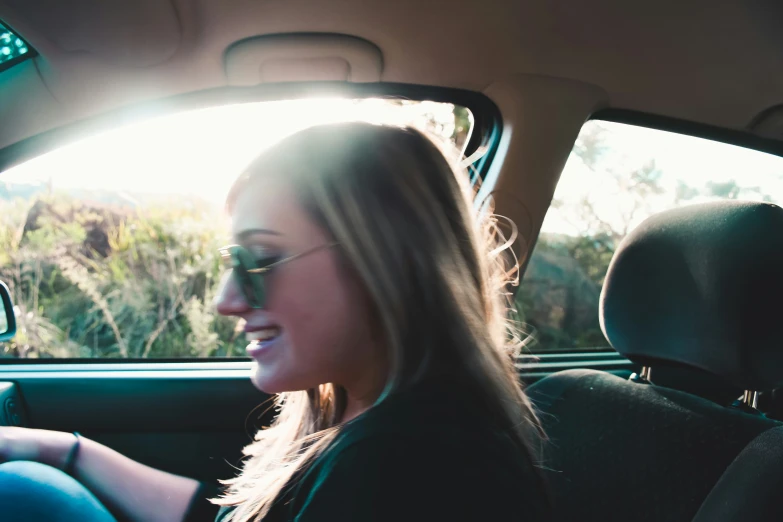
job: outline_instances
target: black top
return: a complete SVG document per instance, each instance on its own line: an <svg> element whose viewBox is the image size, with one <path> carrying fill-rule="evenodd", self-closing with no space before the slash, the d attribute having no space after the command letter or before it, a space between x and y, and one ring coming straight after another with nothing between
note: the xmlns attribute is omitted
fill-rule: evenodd
<svg viewBox="0 0 783 522"><path fill-rule="evenodd" d="M304 472L300 481L275 503L264 522L321 522L333 520L342 522L457 521L513 521L538 522L549 521L549 501L539 476L529 457L484 411L473 397L459 391L459 386L440 383L419 386L393 396L347 425L328 449ZM205 502L197 498L187 521L205 520L210 512ZM216 519L220 522L230 508L223 508Z"/></svg>

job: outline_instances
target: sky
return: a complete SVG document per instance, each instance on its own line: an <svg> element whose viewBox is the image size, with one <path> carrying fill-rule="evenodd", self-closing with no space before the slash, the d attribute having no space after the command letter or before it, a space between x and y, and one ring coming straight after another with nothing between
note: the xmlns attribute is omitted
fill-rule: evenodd
<svg viewBox="0 0 783 522"><path fill-rule="evenodd" d="M606 150L592 169L585 165L581 158L572 153L557 186L555 198L564 202L560 209L550 208L542 228L543 232L573 234L584 232L586 223L579 223L575 211L581 200L588 199L602 219L617 229L623 228L624 216L633 204L633 200L613 173L620 173L620 179L652 160L661 174L659 185L664 189L664 194L648 199L646 207L640 210L632 221L632 227L653 213L675 207L674 196L678 181L703 191L708 182L722 183L734 180L740 187L757 187L777 204L783 204L783 158L773 155L709 140L630 125L603 121L590 121L581 129L584 134L598 127L603 130L602 144ZM763 195L752 191L742 191L740 199L760 200ZM717 199L703 194L681 204L689 204Z"/></svg>
<svg viewBox="0 0 783 522"><path fill-rule="evenodd" d="M15 183L51 182L55 188L78 188L135 193L191 195L221 205L232 182L247 164L265 148L298 129L314 124L353 120L400 123L421 120L427 113L448 125L453 107L448 104L425 102L393 107L381 99L356 101L348 99L329 98L241 104L185 112L144 121L85 139L34 159L0 174L0 180ZM603 129L605 153L591 170L573 153L563 172L555 197L564 203L560 210L550 209L543 226L543 232L572 234L584 233L584 226L573 211L584 198L589 199L603 220L621 228L623 210L633 201L610 172L629 173L653 158L662 175L660 182L666 193L650 200L643 211L636 215L634 225L650 214L672 207L675 187L680 180L696 188L703 188L708 181L719 182L734 180L742 186L758 186L777 203L783 203L783 158L708 140L610 122L590 121L582 130L587 133L597 126Z"/></svg>

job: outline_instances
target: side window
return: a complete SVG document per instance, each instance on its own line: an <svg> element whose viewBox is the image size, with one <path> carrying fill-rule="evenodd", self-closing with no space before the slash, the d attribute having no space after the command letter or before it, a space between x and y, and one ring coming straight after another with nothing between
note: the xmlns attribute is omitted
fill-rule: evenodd
<svg viewBox="0 0 783 522"><path fill-rule="evenodd" d="M157 359L244 356L245 341L238 321L217 315L212 304L221 270L217 249L230 241L223 203L232 181L255 156L285 135L313 124L355 119L414 122L461 146L469 134L473 119L468 109L444 103L377 100L309 100L234 105L183 113L121 128L56 150L0 174L0 278L7 283L15 303L18 332L16 338L0 346L0 359L84 358Z"/></svg>
<svg viewBox="0 0 783 522"><path fill-rule="evenodd" d="M521 318L534 341L530 346L531 351L605 350L610 349L599 327L598 306L602 284L612 256L619 243L635 226L654 213L681 206L720 199L739 199L783 203L783 158L748 149L694 137L612 122L592 120L582 128L560 180L516 299Z"/></svg>

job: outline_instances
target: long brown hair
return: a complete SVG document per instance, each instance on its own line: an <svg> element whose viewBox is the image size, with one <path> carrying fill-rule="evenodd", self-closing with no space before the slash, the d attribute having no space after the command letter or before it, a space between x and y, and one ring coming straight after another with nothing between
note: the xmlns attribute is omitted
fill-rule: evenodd
<svg viewBox="0 0 783 522"><path fill-rule="evenodd" d="M243 190L254 176L274 175L291 181L305 210L338 241L344 261L357 273L371 298L388 354L391 371L379 402L426 377L433 368L448 368L476 393L494 416L501 419L518 445L532 456L537 454L541 435L538 420L520 385L515 363L521 339L509 318L510 303L506 289L516 267L503 252L504 239L491 212L477 209L467 173L459 165L459 157L423 132L410 128L363 123L345 123L313 127L288 137L261 155L237 181L229 198L229 209L238 191ZM280 411L272 426L259 432L245 451L248 458L240 475L224 482L229 486L219 504L237 506L227 520L240 521L260 520L296 473L326 449L341 427L340 420L345 407L345 391L335 384L325 383L314 389L280 394L276 401Z"/></svg>

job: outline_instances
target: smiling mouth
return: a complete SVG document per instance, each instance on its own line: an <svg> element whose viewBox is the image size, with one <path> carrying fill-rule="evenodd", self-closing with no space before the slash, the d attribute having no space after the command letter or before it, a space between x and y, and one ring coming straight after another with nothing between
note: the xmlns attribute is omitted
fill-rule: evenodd
<svg viewBox="0 0 783 522"><path fill-rule="evenodd" d="M246 338L248 342L252 343L265 342L270 341L276 338L280 335L281 331L280 327L271 327L249 332L246 332Z"/></svg>

